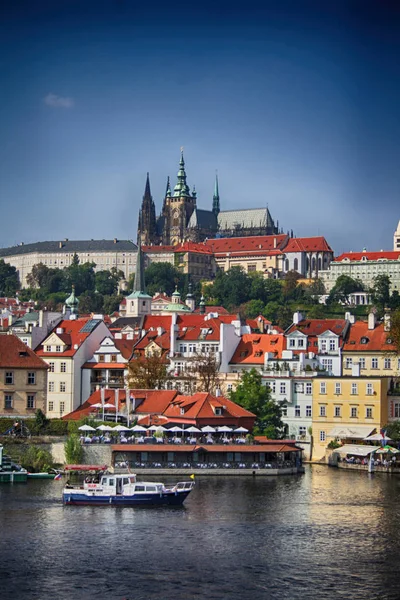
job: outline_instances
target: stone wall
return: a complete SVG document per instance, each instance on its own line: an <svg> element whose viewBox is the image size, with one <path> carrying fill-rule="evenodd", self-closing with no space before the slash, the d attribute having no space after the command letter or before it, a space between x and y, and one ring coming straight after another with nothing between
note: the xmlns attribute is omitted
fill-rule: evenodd
<svg viewBox="0 0 400 600"><path fill-rule="evenodd" d="M101 444L83 446L83 453L84 451L82 462L83 464L106 465L111 466L111 448L109 445ZM64 448L64 442L59 442L51 444L51 450L53 458L56 463L63 464L66 462Z"/></svg>

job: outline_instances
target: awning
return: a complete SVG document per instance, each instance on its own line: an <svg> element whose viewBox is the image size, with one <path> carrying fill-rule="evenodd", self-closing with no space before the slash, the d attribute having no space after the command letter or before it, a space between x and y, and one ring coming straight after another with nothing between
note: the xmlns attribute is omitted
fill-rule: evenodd
<svg viewBox="0 0 400 600"><path fill-rule="evenodd" d="M376 451L377 447L369 445L352 445L348 444L350 445L345 445L340 448L334 450L335 453L339 453L341 455L347 455L364 456L368 456L371 452Z"/></svg>
<svg viewBox="0 0 400 600"><path fill-rule="evenodd" d="M359 439L364 440L368 436L376 429L376 427L366 426L359 426L345 427L337 426L327 433L328 437L343 439Z"/></svg>

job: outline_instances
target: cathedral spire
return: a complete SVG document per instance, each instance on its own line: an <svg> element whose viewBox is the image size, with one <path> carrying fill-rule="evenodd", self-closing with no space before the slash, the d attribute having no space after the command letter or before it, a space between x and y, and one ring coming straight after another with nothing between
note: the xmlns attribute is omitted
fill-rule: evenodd
<svg viewBox="0 0 400 600"><path fill-rule="evenodd" d="M170 178L168 175L167 180L167 181L165 197L171 197L171 191L170 182Z"/></svg>
<svg viewBox="0 0 400 600"><path fill-rule="evenodd" d="M136 292L144 294L146 293L145 285L144 272L143 255L140 244L138 247L135 274L134 284L133 288L133 292Z"/></svg>
<svg viewBox="0 0 400 600"><path fill-rule="evenodd" d="M147 173L145 189L139 214L138 227L138 235L137 237L138 245L143 244L147 245L155 241L156 231L156 214L154 201L151 195L149 173Z"/></svg>
<svg viewBox="0 0 400 600"><path fill-rule="evenodd" d="M147 176L146 180L144 196L143 195L143 200L146 199L153 199L151 198L150 185L149 176L149 172L147 172Z"/></svg>
<svg viewBox="0 0 400 600"><path fill-rule="evenodd" d="M174 197L190 196L190 191L186 181L185 163L183 155L183 148L181 148L181 156L179 165L180 167L177 176L177 183L174 188Z"/></svg>
<svg viewBox="0 0 400 600"><path fill-rule="evenodd" d="M218 174L216 173L213 200L213 204L212 211L217 217L221 209L220 208L219 188L218 186Z"/></svg>

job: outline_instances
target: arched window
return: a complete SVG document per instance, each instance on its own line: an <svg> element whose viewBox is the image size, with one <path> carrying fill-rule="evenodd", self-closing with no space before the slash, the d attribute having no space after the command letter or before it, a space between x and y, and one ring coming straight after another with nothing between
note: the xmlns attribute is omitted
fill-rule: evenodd
<svg viewBox="0 0 400 600"><path fill-rule="evenodd" d="M322 260L320 256L318 259L318 269L321 270L322 268Z"/></svg>
<svg viewBox="0 0 400 600"><path fill-rule="evenodd" d="M285 271L289 271L289 261L287 258L285 261Z"/></svg>
<svg viewBox="0 0 400 600"><path fill-rule="evenodd" d="M294 260L293 267L295 271L298 271L298 260L296 257Z"/></svg>
<svg viewBox="0 0 400 600"><path fill-rule="evenodd" d="M314 256L312 259L312 270L315 271L316 267L316 260Z"/></svg>

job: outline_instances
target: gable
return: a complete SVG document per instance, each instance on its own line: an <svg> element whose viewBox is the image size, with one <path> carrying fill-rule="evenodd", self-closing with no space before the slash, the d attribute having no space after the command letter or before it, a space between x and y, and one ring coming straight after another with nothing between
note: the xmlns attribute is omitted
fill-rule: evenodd
<svg viewBox="0 0 400 600"><path fill-rule="evenodd" d="M64 341L54 332L52 332L49 337L45 340L43 341L42 345L43 347L48 346L60 346L65 347L66 345Z"/></svg>

